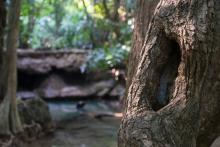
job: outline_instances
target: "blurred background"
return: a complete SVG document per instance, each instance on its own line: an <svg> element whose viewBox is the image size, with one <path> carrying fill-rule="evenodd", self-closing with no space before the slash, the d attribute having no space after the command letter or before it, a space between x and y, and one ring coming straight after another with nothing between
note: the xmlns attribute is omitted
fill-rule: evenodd
<svg viewBox="0 0 220 147"><path fill-rule="evenodd" d="M132 42L132 33L134 25L134 18L135 1L129 0L29 0L23 0L20 19L20 31L18 55L18 98L27 101L41 98L48 104L51 116L54 123L55 129L51 134L41 137L27 146L32 147L117 147L117 133L122 115L122 100L125 92L126 76L126 66L128 57ZM42 117L38 115L32 117L37 118ZM34 116L40 113L33 113ZM40 111L42 110L38 105Z"/></svg>

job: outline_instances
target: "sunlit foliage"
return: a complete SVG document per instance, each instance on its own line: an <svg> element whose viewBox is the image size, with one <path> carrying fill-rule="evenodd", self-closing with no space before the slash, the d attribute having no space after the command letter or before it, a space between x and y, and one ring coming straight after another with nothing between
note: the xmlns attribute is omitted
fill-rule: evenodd
<svg viewBox="0 0 220 147"><path fill-rule="evenodd" d="M102 67L111 66L119 61L120 58L121 62L127 55L128 49L131 44L130 39L131 41L133 14L133 5L135 4L130 1L108 0L23 0L20 28L21 31L20 36L20 48L47 49L60 49L69 48L92 49L96 50L91 55L93 59L97 58L94 62L99 61L97 65L102 64L101 61L106 61ZM103 53L104 55L102 60L98 60ZM121 52L124 52L123 57L121 57ZM127 49L122 49L126 47Z"/></svg>

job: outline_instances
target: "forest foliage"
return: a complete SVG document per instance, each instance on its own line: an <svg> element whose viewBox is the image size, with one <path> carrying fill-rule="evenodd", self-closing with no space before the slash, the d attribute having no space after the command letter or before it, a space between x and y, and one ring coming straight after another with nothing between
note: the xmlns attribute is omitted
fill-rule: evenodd
<svg viewBox="0 0 220 147"><path fill-rule="evenodd" d="M73 48L88 49L92 50L88 60L89 60L88 64L90 68L106 68L114 66L122 62L127 58L131 45L131 37L133 26L133 12L135 4L132 0L57 0L23 0L20 21L20 37L19 44L20 48L45 49L64 49Z"/></svg>

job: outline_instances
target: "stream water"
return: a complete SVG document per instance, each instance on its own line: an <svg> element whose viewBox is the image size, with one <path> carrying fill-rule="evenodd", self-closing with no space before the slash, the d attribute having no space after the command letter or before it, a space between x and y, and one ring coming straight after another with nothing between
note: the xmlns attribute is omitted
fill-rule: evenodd
<svg viewBox="0 0 220 147"><path fill-rule="evenodd" d="M53 134L49 136L43 137L33 143L29 144L29 147L117 147L117 133L119 126L120 122L120 118L112 117L106 117L96 118L95 115L101 113L110 113L119 112L119 106L118 102L114 101L89 101L85 102L85 106L81 109L77 109L77 103L69 101L59 101L55 102L48 102L51 114L54 121L57 125L57 128Z"/></svg>
<svg viewBox="0 0 220 147"><path fill-rule="evenodd" d="M77 102L69 101L57 101L53 102L48 102L48 103L52 117L57 126L55 132L48 136L44 136L33 142L26 147L117 147L117 134L119 127L120 122L120 118L112 117L106 117L96 118L95 115L100 113L105 114L109 113L120 112L120 104L116 101L87 101L83 109L77 109ZM220 138L211 146L212 147L220 147Z"/></svg>

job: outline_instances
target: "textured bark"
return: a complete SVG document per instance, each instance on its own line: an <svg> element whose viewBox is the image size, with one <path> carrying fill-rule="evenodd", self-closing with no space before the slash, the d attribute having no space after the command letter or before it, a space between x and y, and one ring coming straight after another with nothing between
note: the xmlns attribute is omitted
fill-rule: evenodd
<svg viewBox="0 0 220 147"><path fill-rule="evenodd" d="M146 32L148 28L150 20L151 20L156 6L158 4L159 0L137 0L137 5L138 9L136 9L135 16L135 22L134 20L135 29L133 33L133 39L134 41L131 53L130 52L129 59L128 71L127 88L130 85L134 74L136 71L138 60L140 57L140 52L144 42L144 40L146 36Z"/></svg>
<svg viewBox="0 0 220 147"><path fill-rule="evenodd" d="M2 55L3 47L3 41L4 39L3 40L4 34L3 36L4 32L5 24L6 20L5 11L5 2L6 1L2 0L0 2L0 54L1 52L0 57ZM2 58L0 58L0 64L2 62Z"/></svg>
<svg viewBox="0 0 220 147"><path fill-rule="evenodd" d="M2 86L4 82L3 73L4 73L3 66L4 57L3 53L4 45L4 33L6 21L6 15L5 0L1 0L0 3L0 100L1 102L3 98L1 97L3 94L4 89L1 88L4 86Z"/></svg>
<svg viewBox="0 0 220 147"><path fill-rule="evenodd" d="M131 78L131 84L128 90L123 119L119 134L119 146L124 147L208 147L220 133L220 107L219 109L220 102L219 98L220 94L220 44L220 2L216 0L160 0L147 31L143 28L139 28L146 33L146 40L138 42L134 36L134 47L138 44L142 46L140 52L140 58L137 65L137 68Z"/></svg>
<svg viewBox="0 0 220 147"><path fill-rule="evenodd" d="M16 64L17 56L16 52L18 36L19 25L20 5L20 0L14 0L10 5L9 11L8 22L6 47L6 51L3 63L4 71L5 75L3 75L5 82L3 86L5 91L2 93L5 95L0 95L4 98L0 106L0 119L1 117L0 126L0 134L2 135L6 135L15 134L22 131L22 127L20 121L17 109L16 99L17 81L17 77Z"/></svg>

